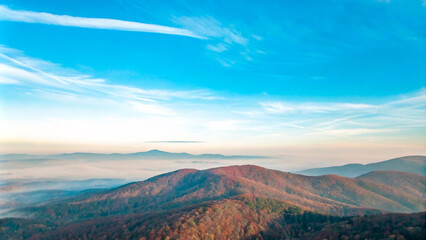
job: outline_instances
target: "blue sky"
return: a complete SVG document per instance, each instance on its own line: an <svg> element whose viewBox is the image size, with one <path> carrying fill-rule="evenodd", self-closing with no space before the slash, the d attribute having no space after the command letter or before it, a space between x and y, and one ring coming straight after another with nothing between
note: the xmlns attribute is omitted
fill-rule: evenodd
<svg viewBox="0 0 426 240"><path fill-rule="evenodd" d="M291 1L131 1L5 1L0 5L0 96L2 129L2 152L37 152L44 153L68 151L128 152L157 148L173 151L235 153L247 153L304 158L363 160L367 161L406 154L425 154L425 150L426 8L424 1ZM190 141L186 143L174 144L166 141Z"/></svg>

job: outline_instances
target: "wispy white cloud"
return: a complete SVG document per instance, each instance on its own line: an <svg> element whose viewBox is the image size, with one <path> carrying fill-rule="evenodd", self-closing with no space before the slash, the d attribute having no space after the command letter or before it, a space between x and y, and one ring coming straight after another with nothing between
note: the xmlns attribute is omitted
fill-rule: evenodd
<svg viewBox="0 0 426 240"><path fill-rule="evenodd" d="M419 91L418 95L414 96L406 96L400 99L387 103L386 105L390 106L391 105L395 105L414 104L421 104L422 106L426 106L426 88L424 88Z"/></svg>
<svg viewBox="0 0 426 240"><path fill-rule="evenodd" d="M255 40L260 41L264 40L263 39L263 38L257 35L253 34L251 35Z"/></svg>
<svg viewBox="0 0 426 240"><path fill-rule="evenodd" d="M39 84L54 86L57 85L56 79L49 76L50 75L44 74L39 74L35 72L30 69L25 70L27 69L22 68L19 66L12 66L5 64L0 63L0 79L2 79L2 82L10 83L13 82L17 84L19 83L28 82ZM1 58L4 55L0 55Z"/></svg>
<svg viewBox="0 0 426 240"><path fill-rule="evenodd" d="M397 131L396 129L379 129L359 128L342 128L338 129L321 129L319 130L306 133L305 136L309 136L316 135L325 136L329 135L341 137L350 137L362 135L370 135L374 134L377 136L378 134L387 133L391 133Z"/></svg>
<svg viewBox="0 0 426 240"><path fill-rule="evenodd" d="M381 103L370 104L353 102L344 103L338 102L317 102L265 101L259 103L263 112L265 118L275 118L271 131L277 133L276 129L285 126L300 130L299 135L307 138L316 137L323 138L330 137L334 138L353 139L370 137L377 139L385 138L384 136L391 137L418 136L411 130L416 128L423 131L425 126L424 113L426 109L426 93L424 89L423 90L403 96L396 96ZM294 121L301 122L294 125ZM260 111L257 111L259 117Z"/></svg>
<svg viewBox="0 0 426 240"><path fill-rule="evenodd" d="M184 91L176 91L165 89L146 89L110 83L104 79L95 78L91 76L78 73L74 71L61 68L60 66L36 59L24 56L16 51L12 51L6 48L0 48L0 83L7 84L13 84L28 85L35 89L43 89L43 91L48 92L50 96L57 95L61 93L68 93L76 95L87 96L102 98L113 98L137 101L153 102L174 99L196 99L213 100L219 98L206 89L200 89ZM68 98L70 94L66 94ZM13 55L12 57L7 54Z"/></svg>
<svg viewBox="0 0 426 240"><path fill-rule="evenodd" d="M321 122L316 124L315 127L321 128L322 129L326 129L330 127L330 126L332 127L338 125L338 124L343 122L347 122L352 119L358 118L358 117L362 116L361 114L357 114L355 115L351 115L338 118L335 118L329 121Z"/></svg>
<svg viewBox="0 0 426 240"><path fill-rule="evenodd" d="M222 58L218 57L217 60L222 66L226 67L230 67L235 64L235 61L227 58Z"/></svg>
<svg viewBox="0 0 426 240"><path fill-rule="evenodd" d="M356 109L374 109L375 107L374 105L357 103L321 103L323 104L315 103L300 103L282 102L277 101L273 102L260 102L260 104L265 111L269 113L275 113L279 114L286 113L298 113L302 112L309 113L317 113L328 112L343 111L347 110L348 111Z"/></svg>
<svg viewBox="0 0 426 240"><path fill-rule="evenodd" d="M294 111L294 108L288 105L286 105L280 102L261 102L260 104L266 112L275 113L282 113Z"/></svg>
<svg viewBox="0 0 426 240"><path fill-rule="evenodd" d="M241 33L231 28L223 26L221 22L217 21L214 17L180 17L173 19L176 23L181 25L185 28L190 30L202 36L214 38L219 39L228 44L237 44L245 46L247 45L249 41L247 38L243 37Z"/></svg>
<svg viewBox="0 0 426 240"><path fill-rule="evenodd" d="M4 5L0 5L0 21L10 21L53 25L86 28L126 31L145 32L184 36L203 39L208 41L206 48L218 56L213 57L218 60L223 66L229 67L235 64L236 60L229 60L230 56L225 58L219 54L227 52L236 46L245 50L230 54L235 58L242 57L245 59L251 61L252 57L248 55L249 51L249 46L250 39L259 41L263 38L257 35L249 34L247 38L240 32L230 26L226 26L219 21L212 17L176 17L172 19L173 22L181 27L181 28L152 24L104 18L92 18L62 15L58 15L50 13L19 10L13 10Z"/></svg>
<svg viewBox="0 0 426 240"><path fill-rule="evenodd" d="M220 43L216 45L207 44L209 45L207 45L207 49L208 49L215 52L223 52L227 50L228 50L228 46L224 45L226 44Z"/></svg>
<svg viewBox="0 0 426 240"><path fill-rule="evenodd" d="M146 32L166 34L174 35L178 35L196 38L205 38L204 36L196 34L192 31L187 29L151 24L119 20L103 18L91 18L62 15L58 15L42 12L36 12L10 9L6 6L0 6L0 20L7 21L11 21L31 23L37 23L55 25L77 27L86 28L103 29L127 31Z"/></svg>
<svg viewBox="0 0 426 240"><path fill-rule="evenodd" d="M183 28L188 29L201 36L205 36L208 40L209 43L206 47L217 61L225 67L230 67L237 63L237 60L251 61L253 59L252 55L259 54L257 50L252 50L250 43L252 40L259 41L263 39L262 37L248 33L243 33L237 30L235 26L231 25L226 25L211 16L191 17L183 16L185 17L176 17L172 20Z"/></svg>

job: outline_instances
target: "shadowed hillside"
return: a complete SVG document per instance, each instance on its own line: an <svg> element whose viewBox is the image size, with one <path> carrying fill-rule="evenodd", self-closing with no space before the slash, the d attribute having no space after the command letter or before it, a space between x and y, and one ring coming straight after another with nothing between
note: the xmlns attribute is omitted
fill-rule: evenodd
<svg viewBox="0 0 426 240"><path fill-rule="evenodd" d="M357 177L357 179L363 179L380 183L399 189L402 189L408 195L416 196L422 198L426 198L426 176L409 173L405 172L397 171L374 171Z"/></svg>

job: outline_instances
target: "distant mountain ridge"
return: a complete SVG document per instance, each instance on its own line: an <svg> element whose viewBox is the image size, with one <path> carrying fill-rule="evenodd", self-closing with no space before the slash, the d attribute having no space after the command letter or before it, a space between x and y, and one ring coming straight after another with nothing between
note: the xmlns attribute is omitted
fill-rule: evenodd
<svg viewBox="0 0 426 240"><path fill-rule="evenodd" d="M81 152L44 155L18 154L8 154L0 155L0 160L17 160L40 159L77 159L100 160L109 160L114 159L121 160L154 159L257 159L270 158L265 156L255 156L233 155L211 154L203 154L197 155L186 153L175 153L157 150L157 149L144 152L126 153L113 153L109 154L97 153L87 153Z"/></svg>
<svg viewBox="0 0 426 240"><path fill-rule="evenodd" d="M426 175L426 156L406 156L403 157L392 159L385 161L367 164L349 164L341 166L337 166L320 168L314 168L301 171L295 173L306 175L313 176L327 175L332 174L341 176L354 178L372 171L382 170L395 171L400 171L422 175Z"/></svg>

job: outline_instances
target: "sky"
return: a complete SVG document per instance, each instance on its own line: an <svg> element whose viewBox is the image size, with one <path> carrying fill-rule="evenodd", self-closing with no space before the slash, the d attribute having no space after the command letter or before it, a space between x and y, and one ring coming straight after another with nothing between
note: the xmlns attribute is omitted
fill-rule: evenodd
<svg viewBox="0 0 426 240"><path fill-rule="evenodd" d="M426 2L405 0L315 1L138 1L134 0L100 1L37 1L3 0L0 4L0 153L23 153L44 154L68 152L136 152L158 149L171 152L210 153L271 156L277 159L275 167L289 159L307 165L324 165L354 162L368 163L406 155L426 155Z"/></svg>

